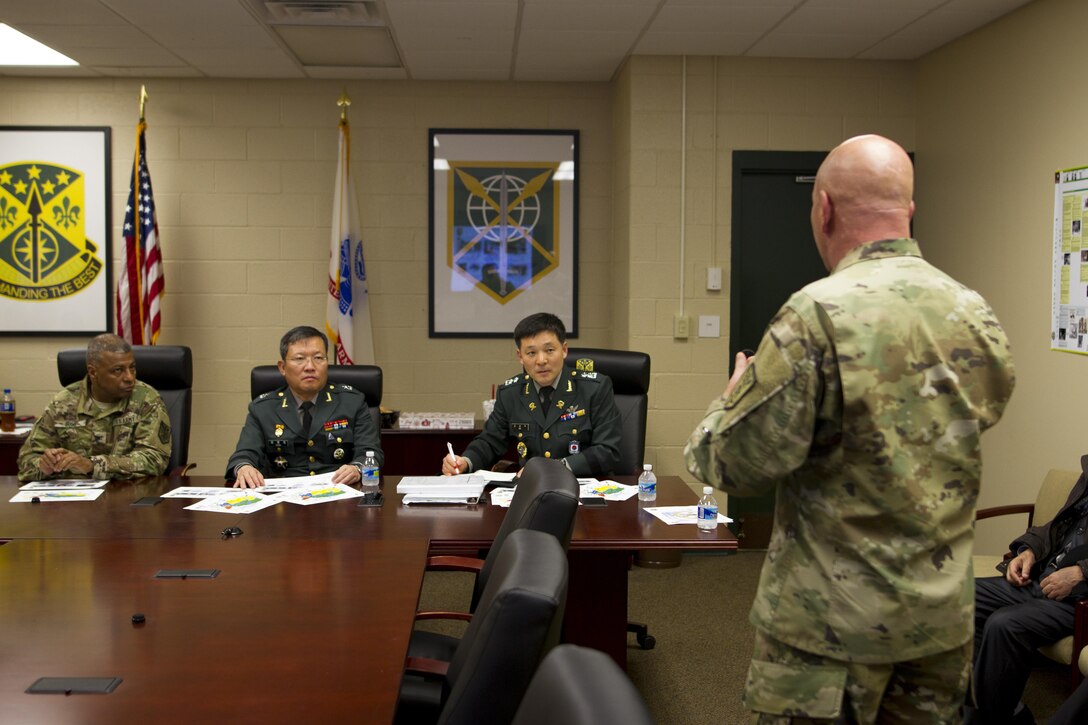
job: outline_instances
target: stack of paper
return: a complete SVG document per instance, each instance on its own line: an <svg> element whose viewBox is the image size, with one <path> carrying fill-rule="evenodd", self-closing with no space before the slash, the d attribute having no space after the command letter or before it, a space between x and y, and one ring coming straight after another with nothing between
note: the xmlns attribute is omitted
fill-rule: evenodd
<svg viewBox="0 0 1088 725"><path fill-rule="evenodd" d="M404 496L403 504L422 503L477 503L487 483L484 477L471 474L453 476L407 476L402 478L397 485L397 493Z"/></svg>

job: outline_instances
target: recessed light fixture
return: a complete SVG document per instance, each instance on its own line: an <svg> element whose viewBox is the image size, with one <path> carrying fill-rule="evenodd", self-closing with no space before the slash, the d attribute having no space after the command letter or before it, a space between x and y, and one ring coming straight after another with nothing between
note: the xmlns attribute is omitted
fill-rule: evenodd
<svg viewBox="0 0 1088 725"><path fill-rule="evenodd" d="M5 24L0 23L0 66L78 66L77 62Z"/></svg>

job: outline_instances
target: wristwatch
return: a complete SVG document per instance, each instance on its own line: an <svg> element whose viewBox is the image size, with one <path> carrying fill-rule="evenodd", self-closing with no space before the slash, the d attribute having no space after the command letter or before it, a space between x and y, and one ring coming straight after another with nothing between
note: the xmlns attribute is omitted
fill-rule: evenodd
<svg viewBox="0 0 1088 725"><path fill-rule="evenodd" d="M364 473L364 469L362 464L354 461L350 464L359 472L360 480L362 480Z"/></svg>
<svg viewBox="0 0 1088 725"><path fill-rule="evenodd" d="M96 478L96 472L100 471L104 472L106 462L104 456L98 455L93 455L88 459L92 464L92 469L90 472L91 478Z"/></svg>

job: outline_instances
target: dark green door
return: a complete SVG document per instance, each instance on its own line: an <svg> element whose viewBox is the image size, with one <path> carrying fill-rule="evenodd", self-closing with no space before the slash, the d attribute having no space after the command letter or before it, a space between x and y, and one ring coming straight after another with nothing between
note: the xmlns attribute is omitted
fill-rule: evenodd
<svg viewBox="0 0 1088 725"><path fill-rule="evenodd" d="M756 350L769 321L792 293L827 273L815 247L810 226L812 179L827 152L771 152L735 151L733 157L732 255L731 259L729 365L738 350ZM767 548L773 519L774 495L749 498L730 496L728 502L729 516L740 524L741 546L747 548Z"/></svg>

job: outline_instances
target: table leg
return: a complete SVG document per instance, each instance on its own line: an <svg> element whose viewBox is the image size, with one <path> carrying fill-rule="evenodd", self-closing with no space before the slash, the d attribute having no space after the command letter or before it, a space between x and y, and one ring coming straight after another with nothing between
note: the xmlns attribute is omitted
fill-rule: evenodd
<svg viewBox="0 0 1088 725"><path fill-rule="evenodd" d="M628 564L631 552L602 550L573 550L568 553L569 571L569 586L563 630L563 641L594 648L609 654L622 668L626 668L627 652Z"/></svg>

